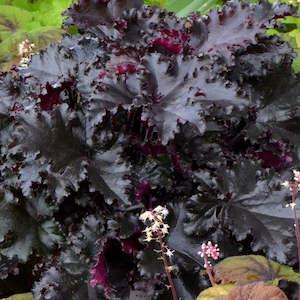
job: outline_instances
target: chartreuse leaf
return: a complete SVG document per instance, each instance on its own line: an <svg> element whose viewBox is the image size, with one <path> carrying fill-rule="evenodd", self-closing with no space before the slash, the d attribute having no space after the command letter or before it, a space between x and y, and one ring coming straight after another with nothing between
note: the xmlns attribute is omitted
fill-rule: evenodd
<svg viewBox="0 0 300 300"><path fill-rule="evenodd" d="M52 26L45 26L43 27L39 27L29 32L27 32L20 30L11 35L0 44L0 62L2 65L3 71L8 71L11 67L11 66L15 64L19 64L21 58L18 53L18 46L23 40L27 39L34 44L33 51L34 52L38 51L39 49L46 48L49 43L58 41L62 38L63 30Z"/></svg>
<svg viewBox="0 0 300 300"><path fill-rule="evenodd" d="M226 296L230 293L228 292L235 286L232 284L226 284L224 285L216 285L207 289L206 289L200 293L196 300L214 300L217 298L215 297Z"/></svg>
<svg viewBox="0 0 300 300"><path fill-rule="evenodd" d="M285 266L278 263L263 256L257 255L244 255L242 256L237 256L229 257L223 260L217 264L213 267L214 274L217 281L222 280L222 282L231 283L243 283L257 281L271 282L275 285L277 285L279 280L284 279L290 281L299 282L299 274L293 271L292 267Z"/></svg>
<svg viewBox="0 0 300 300"><path fill-rule="evenodd" d="M144 0L144 2L146 5L157 6L163 6L167 4L168 2L168 0Z"/></svg>
<svg viewBox="0 0 300 300"><path fill-rule="evenodd" d="M31 13L25 10L16 7L10 6L1 5L0 8L0 41L4 40L19 30L24 28L25 29L28 24L33 20L33 17Z"/></svg>
<svg viewBox="0 0 300 300"><path fill-rule="evenodd" d="M0 0L0 5L8 5L24 9L31 12L35 11L39 11L44 12L48 10L51 13L52 10L56 10L60 13L64 10L69 7L72 2L72 0L23 0ZM73 0L73 2L77 2L79 0ZM58 10L61 9L60 11Z"/></svg>
<svg viewBox="0 0 300 300"><path fill-rule="evenodd" d="M297 45L297 47L299 47L300 49L300 29L299 29L294 32Z"/></svg>
<svg viewBox="0 0 300 300"><path fill-rule="evenodd" d="M37 9L34 13L36 20L39 20L41 25L44 26L55 26L59 28L61 27L62 22L63 18L61 14L64 11L70 6L71 2L71 0L51 0L49 4L47 6L43 4L46 1L41 0L36 2L39 3L39 7Z"/></svg>
<svg viewBox="0 0 300 300"><path fill-rule="evenodd" d="M210 10L212 8L216 6L221 6L224 2L221 0L174 0L169 0L165 6L163 7L165 8L176 13L178 17L184 17L191 13L196 12L194 11L199 11L203 14Z"/></svg>
<svg viewBox="0 0 300 300"><path fill-rule="evenodd" d="M33 298L33 297L32 293L26 293L22 294L18 294L11 296L7 298L2 298L2 300L32 300Z"/></svg>
<svg viewBox="0 0 300 300"><path fill-rule="evenodd" d="M41 5L41 1L39 0L35 1L29 0L0 0L0 4L3 5L7 5L24 9L28 11L32 11L39 10ZM43 0L43 5L47 7L54 0Z"/></svg>
<svg viewBox="0 0 300 300"><path fill-rule="evenodd" d="M7 5L7 7L13 7L11 8L21 9L29 13L30 12L33 17L35 21L38 21L38 27L45 26L55 26L60 29L62 22L63 18L61 13L69 7L73 0L39 0L35 1L27 0L1 0L0 5ZM77 3L77 0L73 1Z"/></svg>
<svg viewBox="0 0 300 300"><path fill-rule="evenodd" d="M298 20L298 28L290 33L289 34L290 38L295 40L295 45L293 45L293 47L297 54L297 58L293 61L293 67L296 73L300 71L300 20ZM284 38L285 40L285 37Z"/></svg>
<svg viewBox="0 0 300 300"><path fill-rule="evenodd" d="M26 39L35 44L33 52L36 52L40 49L45 47L52 42L57 42L62 39L62 35L65 31L61 27L63 18L61 13L68 8L71 3L71 0L64 0L60 1L54 0L23 1L15 0L2 0L0 3L0 7L1 11L0 16L0 61L3 71L9 71L12 66L19 64L21 58L18 52L18 45Z"/></svg>

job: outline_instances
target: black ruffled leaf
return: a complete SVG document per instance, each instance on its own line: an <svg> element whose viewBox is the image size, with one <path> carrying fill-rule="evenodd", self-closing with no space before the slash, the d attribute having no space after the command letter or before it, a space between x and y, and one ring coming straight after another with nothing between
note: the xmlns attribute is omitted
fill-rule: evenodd
<svg viewBox="0 0 300 300"><path fill-rule="evenodd" d="M47 185L50 193L59 200L68 194L67 187L77 190L79 182L85 179L87 171L86 168L88 164L86 158L86 151L84 145L84 133L78 118L75 113L70 112L67 105L63 104L58 107L52 115L45 112L36 112L33 110L29 112L19 113L18 118L19 126L17 127L14 135L18 141L15 146L10 149L11 153L23 153L25 156L21 170L19 169L21 188L25 195L30 195L31 182L41 182L42 176Z"/></svg>
<svg viewBox="0 0 300 300"><path fill-rule="evenodd" d="M138 8L143 5L143 2L139 0L115 0L111 1L91 0L87 0L79 4L75 3L71 5L69 9L64 12L63 15L70 17L63 23L67 26L73 25L77 27L79 31L84 32L87 28L94 27L98 25L105 27L104 31L106 35L108 30L113 31L114 20L120 18L125 10L132 8Z"/></svg>
<svg viewBox="0 0 300 300"><path fill-rule="evenodd" d="M203 43L197 43L197 47L194 47L198 53L207 53L211 56L217 55L223 58L227 64L232 62L233 55L232 55L235 48L246 48L249 44L253 45L257 44L257 37L260 35L265 33L266 28L270 26L270 22L274 26L278 18L293 14L296 14L296 9L284 4L280 4L278 3L272 4L267 1L262 1L256 5L250 5L237 1L228 2L222 9L213 8L206 16L202 17L202 21L207 25L202 34L206 37Z"/></svg>
<svg viewBox="0 0 300 300"><path fill-rule="evenodd" d="M102 289L97 290L91 287L88 281L85 277L73 275L66 273L62 267L52 267L44 273L42 279L37 283L35 285L33 289L33 294L35 299L44 300L59 300L68 299L77 300L81 299L94 300L105 300L106 298L101 290Z"/></svg>
<svg viewBox="0 0 300 300"><path fill-rule="evenodd" d="M18 261L17 257L16 256L11 259L9 259L6 257L2 255L1 254L1 258L0 262L1 266L1 271L0 276L1 280L3 280L7 279L9 275L15 275L19 274Z"/></svg>
<svg viewBox="0 0 300 300"><path fill-rule="evenodd" d="M28 85L30 85L36 88L35 84L36 85L44 85L48 82L49 84L53 84L55 87L59 87L63 81L65 81L71 77L75 78L74 77L76 73L76 68L78 68L76 58L76 54L73 49L68 47L68 38L67 38L57 44L52 44L45 49L40 50L40 53L32 56L29 68L21 68L18 72L26 81ZM79 38L77 37L72 37L73 41Z"/></svg>
<svg viewBox="0 0 300 300"><path fill-rule="evenodd" d="M201 116L203 108L212 103L217 103L221 106L228 107L229 112L235 106L239 109L243 109L248 102L245 98L237 95L237 91L234 86L230 87L225 85L221 80L210 79L208 73L201 70L201 62L196 58L189 58L179 57L173 60L166 59L158 54L153 54L144 57L140 66L138 66L136 71L120 76L106 75L100 80L100 84L96 87L90 99L91 103L88 110L89 115L90 125L92 127L101 122L106 110L116 108L119 104L128 109L131 105L144 107L142 119L149 119L155 126L158 130L164 145L172 138L177 130L178 123L184 123L189 122L202 134L205 130L205 124Z"/></svg>
<svg viewBox="0 0 300 300"><path fill-rule="evenodd" d="M40 281L36 283L33 290L34 296L37 299L87 299L92 300L101 299L105 299L103 290L100 286L95 289L91 287L90 282L91 278L90 273L90 269L94 264L93 259L99 250L95 242L98 239L104 234L104 220L98 215L90 215L84 219L79 229L76 233L70 234L67 238L67 247L61 254L55 267L50 267L47 271L43 273Z"/></svg>
<svg viewBox="0 0 300 300"><path fill-rule="evenodd" d="M126 175L128 176L130 171L130 167L122 160L121 155L122 147L116 143L115 145L111 147L108 151L101 153L97 153L93 158L88 167L88 174L91 184L90 191L92 192L96 190L102 192L105 198L108 203L112 202L112 200L116 199L129 205L128 196L126 194L126 190L130 182Z"/></svg>
<svg viewBox="0 0 300 300"><path fill-rule="evenodd" d="M49 193L59 201L70 193L71 190L77 191L79 187L79 183L88 178L91 182L90 191L98 191L104 194L108 202L117 199L127 202L125 193L125 189L129 181L123 177L129 173L129 167L121 160L120 155L122 149L120 145L116 144L107 151L97 151L93 153L87 144L85 136L85 129L82 123L79 115L71 111L66 104L61 104L51 114L44 112L26 112L18 114L18 125L14 134L15 138L14 146L10 151L11 154L21 153L26 156L22 161L22 166L17 170L20 177L21 188L25 196L29 196L31 192L33 182L38 183L42 182L48 186ZM72 149L71 154L69 149Z"/></svg>
<svg viewBox="0 0 300 300"><path fill-rule="evenodd" d="M201 185L199 195L193 196L190 200L189 207L190 207L184 227L185 232L190 235L195 234L203 235L204 233L218 225L231 231L238 241L246 239L248 234L253 236L251 247L253 251L263 250L269 258L273 258L280 262L286 263L288 259L295 259L295 248L293 227L294 221L291 211L285 206L289 199L289 191L280 185L281 181L280 176L271 171L269 176L265 175L260 178L258 174L262 172L257 163L249 160L243 160L231 170L220 168L215 179L211 180L209 185Z"/></svg>
<svg viewBox="0 0 300 300"><path fill-rule="evenodd" d="M26 262L33 249L37 249L41 253L47 254L59 243L61 242L61 237L59 234L58 225L49 215L49 207L44 203L44 199L30 197L30 199L25 199L22 201L27 201L25 210L21 204L13 204L5 203L4 199L1 202L1 208L0 219L2 220L1 233L2 239L1 237L0 253L10 258L17 256L21 262Z"/></svg>

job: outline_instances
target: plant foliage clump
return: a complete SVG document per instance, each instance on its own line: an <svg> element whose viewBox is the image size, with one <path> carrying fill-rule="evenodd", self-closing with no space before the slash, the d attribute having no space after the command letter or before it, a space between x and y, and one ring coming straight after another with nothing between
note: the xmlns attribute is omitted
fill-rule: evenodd
<svg viewBox="0 0 300 300"><path fill-rule="evenodd" d="M4 265L13 265L16 261L33 269L34 299L135 299L137 293L141 299L168 299L165 291L163 269L152 248L144 243L140 213L158 205L167 206L170 213L166 220L170 227L166 242L175 251L173 257L177 270L174 283L178 296L186 300L194 299L208 284L199 274L203 261L198 253L202 242L209 240L217 241L223 257L242 254L262 254L280 263L292 265L296 263L296 245L293 229L293 215L285 206L291 195L280 183L289 178L290 170L299 168L299 154L300 88L299 74L295 74L291 66L295 55L291 46L276 36L267 36L266 29L278 26L278 18L297 15L296 9L289 5L262 1L258 4L247 4L236 0L228 2L220 9L214 8L205 16L195 13L182 19L158 7L148 7L138 0L107 1L85 0L73 4L65 13L65 27L76 26L80 35L65 34L63 39L32 56L28 67L18 67L17 79L10 73L2 73L0 79L1 106L0 157L0 206L0 258ZM7 267L4 276L14 276ZM1 294L6 295L5 286L0 286Z"/></svg>

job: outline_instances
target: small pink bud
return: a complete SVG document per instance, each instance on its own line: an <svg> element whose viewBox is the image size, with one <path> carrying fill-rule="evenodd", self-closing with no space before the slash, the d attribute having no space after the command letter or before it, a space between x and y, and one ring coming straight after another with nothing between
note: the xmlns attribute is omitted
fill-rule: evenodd
<svg viewBox="0 0 300 300"><path fill-rule="evenodd" d="M208 240L207 244L205 243L203 243L201 247L202 249L202 251L199 251L198 254L202 257L211 257L215 260L217 260L219 257L219 251L218 244L213 245L210 240L209 242ZM210 265L209 261L208 264L209 265Z"/></svg>

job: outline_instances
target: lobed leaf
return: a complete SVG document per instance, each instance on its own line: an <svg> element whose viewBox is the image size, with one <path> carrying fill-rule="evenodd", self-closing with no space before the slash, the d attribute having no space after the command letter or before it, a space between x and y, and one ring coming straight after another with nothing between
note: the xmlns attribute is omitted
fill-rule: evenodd
<svg viewBox="0 0 300 300"><path fill-rule="evenodd" d="M291 281L299 282L299 274L295 273L292 268L279 264L262 256L256 255L244 255L231 257L226 258L217 264L213 267L214 276L217 281L221 280L223 284L224 283L236 283L241 284L261 281L268 282L277 285L278 281L282 279L286 280Z"/></svg>

